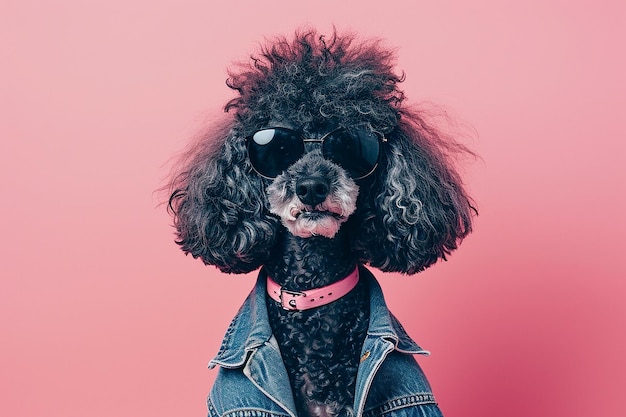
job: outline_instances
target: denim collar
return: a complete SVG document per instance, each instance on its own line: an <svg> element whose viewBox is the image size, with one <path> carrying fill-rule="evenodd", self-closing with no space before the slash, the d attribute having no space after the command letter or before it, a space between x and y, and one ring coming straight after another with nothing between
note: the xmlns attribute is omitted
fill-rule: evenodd
<svg viewBox="0 0 626 417"><path fill-rule="evenodd" d="M231 323L225 335L218 353L209 363L209 368L220 366L233 369L243 367L251 353L266 343L275 344L269 323L266 302L266 273L261 270L254 288ZM406 353L417 354L430 354L414 342L387 308L380 286L370 271L359 265L361 279L365 280L368 284L370 297L370 320L368 330L368 337L382 339L392 342L396 350Z"/></svg>

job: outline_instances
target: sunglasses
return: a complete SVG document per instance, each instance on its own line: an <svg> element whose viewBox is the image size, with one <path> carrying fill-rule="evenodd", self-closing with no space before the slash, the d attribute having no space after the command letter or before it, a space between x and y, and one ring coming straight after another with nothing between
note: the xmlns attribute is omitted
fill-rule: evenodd
<svg viewBox="0 0 626 417"><path fill-rule="evenodd" d="M382 144L386 139L383 135L363 128L339 128L318 139L305 138L300 132L291 129L280 127L273 127L259 130L246 139L249 159L254 170L263 177L270 179L274 179L305 154L305 143L320 143L323 157L332 161L345 169L354 180L362 179L373 173L378 165L380 157Z"/></svg>

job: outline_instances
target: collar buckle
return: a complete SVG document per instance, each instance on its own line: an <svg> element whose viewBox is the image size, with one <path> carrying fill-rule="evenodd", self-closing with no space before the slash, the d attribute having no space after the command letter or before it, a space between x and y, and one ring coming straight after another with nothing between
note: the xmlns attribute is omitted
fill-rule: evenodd
<svg viewBox="0 0 626 417"><path fill-rule="evenodd" d="M280 290L279 298L282 308L289 311L298 311L297 302L297 297L306 297L306 293L298 291L293 291L287 290L281 287Z"/></svg>

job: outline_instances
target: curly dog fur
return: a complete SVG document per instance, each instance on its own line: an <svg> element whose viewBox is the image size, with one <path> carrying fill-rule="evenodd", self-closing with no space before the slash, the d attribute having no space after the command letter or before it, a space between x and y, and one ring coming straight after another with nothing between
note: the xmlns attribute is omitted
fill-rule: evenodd
<svg viewBox="0 0 626 417"><path fill-rule="evenodd" d="M381 270L416 274L456 249L461 240L471 231L473 206L452 163L454 155L470 151L428 124L421 113L408 107L399 85L404 77L394 73L394 53L375 40L357 42L353 35L319 36L315 31L297 32L294 38L276 38L246 63L239 64L230 73L226 84L238 94L224 106L228 116L222 124L211 129L187 153L171 183L170 206L181 250L227 273L245 273L263 266L277 283L294 291L322 287L345 277L357 264L368 264ZM290 312L268 299L269 320L286 364L299 415L323 416L350 415L354 396L356 371L369 317L367 289L360 284L350 293L336 302L311 310ZM305 137L318 138L334 129L359 125L386 137L379 165L370 177L354 181L342 167L322 157L318 145L308 145L304 156L275 179L263 178L254 171L248 157L245 139L263 127L281 126L302 131ZM299 179L317 177L326 184L321 201L308 201L297 188Z"/></svg>

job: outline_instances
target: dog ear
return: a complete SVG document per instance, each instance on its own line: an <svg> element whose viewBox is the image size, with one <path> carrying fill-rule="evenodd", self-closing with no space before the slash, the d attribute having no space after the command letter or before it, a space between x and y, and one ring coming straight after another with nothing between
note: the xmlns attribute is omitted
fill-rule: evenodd
<svg viewBox="0 0 626 417"><path fill-rule="evenodd" d="M428 267L454 250L465 236L471 232L472 215L475 210L451 161L452 154L459 152L469 152L465 147L447 139L430 127L416 114L404 114L396 129L387 135L383 159L371 182L362 186L360 199L357 204L361 210L350 225L356 237L353 247L362 261L382 270L414 274Z"/></svg>
<svg viewBox="0 0 626 417"><path fill-rule="evenodd" d="M279 221L267 215L268 211L265 206L264 185L259 175L252 175L246 152L245 141L232 130L232 123L227 122L205 134L185 152L178 164L178 174L173 177L170 188L169 209L173 216L179 244L184 252L202 260L206 264L216 265L223 273L246 273L258 268L268 257L274 241Z"/></svg>

